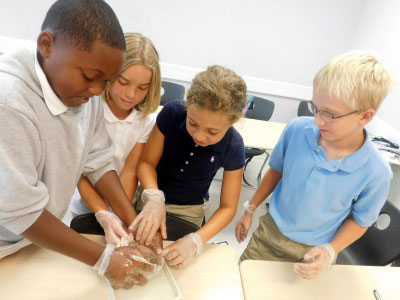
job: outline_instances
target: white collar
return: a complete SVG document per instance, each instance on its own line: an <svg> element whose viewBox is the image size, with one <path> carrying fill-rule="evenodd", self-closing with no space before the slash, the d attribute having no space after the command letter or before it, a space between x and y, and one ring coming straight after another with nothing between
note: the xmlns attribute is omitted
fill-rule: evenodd
<svg viewBox="0 0 400 300"><path fill-rule="evenodd" d="M49 83L38 61L37 57L37 53L35 53L35 70L41 86L45 102L50 112L55 116L59 115L67 111L68 109L54 92Z"/></svg>
<svg viewBox="0 0 400 300"><path fill-rule="evenodd" d="M124 119L122 120L118 119L113 113L106 102L104 102L104 119L110 123L118 123L116 122L123 123L132 123L136 118L137 114L141 113L134 108L133 108L129 115Z"/></svg>

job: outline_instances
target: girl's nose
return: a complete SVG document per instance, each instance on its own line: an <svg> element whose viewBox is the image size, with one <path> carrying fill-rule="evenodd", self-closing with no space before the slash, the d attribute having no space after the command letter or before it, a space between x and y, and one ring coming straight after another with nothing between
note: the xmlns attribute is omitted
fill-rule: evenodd
<svg viewBox="0 0 400 300"><path fill-rule="evenodd" d="M129 88L126 94L127 97L131 99L135 97L135 91L132 87L130 90Z"/></svg>
<svg viewBox="0 0 400 300"><path fill-rule="evenodd" d="M200 142L205 142L205 135L199 130L195 132L194 133L193 135L196 140Z"/></svg>

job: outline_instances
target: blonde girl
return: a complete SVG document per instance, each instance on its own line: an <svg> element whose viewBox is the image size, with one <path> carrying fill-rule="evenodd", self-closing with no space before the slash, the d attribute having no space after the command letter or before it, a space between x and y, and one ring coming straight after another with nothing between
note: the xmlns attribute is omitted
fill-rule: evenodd
<svg viewBox="0 0 400 300"><path fill-rule="evenodd" d="M150 40L139 33L125 33L126 47L125 62L118 77L107 85L102 94L102 98L105 102L104 109L104 115L107 131L113 141L115 149L114 163L124 189L131 202L137 187L137 165L146 142L155 122L155 112L160 102L161 78L158 53ZM122 236L127 236L126 228L136 216L135 212L130 203L109 203L115 213L111 212L108 205L91 184L86 177L82 176L78 183L78 187L81 197L73 199L71 209L74 214L81 214L93 211L98 221L102 226L105 232L107 242L117 244Z"/></svg>

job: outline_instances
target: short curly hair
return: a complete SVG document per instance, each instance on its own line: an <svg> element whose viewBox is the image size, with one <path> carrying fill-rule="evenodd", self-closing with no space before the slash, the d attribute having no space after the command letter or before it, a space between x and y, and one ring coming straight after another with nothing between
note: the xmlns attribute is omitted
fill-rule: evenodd
<svg viewBox="0 0 400 300"><path fill-rule="evenodd" d="M247 89L246 84L242 78L232 71L224 67L217 65L207 67L207 70L197 74L193 80L187 95L186 105L194 104L201 108L202 108L212 111L218 111L226 114L232 124L242 117L242 112L247 101Z"/></svg>
<svg viewBox="0 0 400 300"><path fill-rule="evenodd" d="M100 41L113 48L125 50L125 41L122 29L118 20L111 7L104 0L58 0L50 7L46 15L41 28L42 31L50 31L56 38L60 37L65 39L78 49L90 51L95 41Z"/></svg>

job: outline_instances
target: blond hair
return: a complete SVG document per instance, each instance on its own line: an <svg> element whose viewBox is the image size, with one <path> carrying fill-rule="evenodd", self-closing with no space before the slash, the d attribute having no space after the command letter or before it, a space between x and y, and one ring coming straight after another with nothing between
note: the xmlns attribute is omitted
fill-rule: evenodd
<svg viewBox="0 0 400 300"><path fill-rule="evenodd" d="M377 111L382 102L394 85L392 78L388 70L386 70L379 59L370 53L358 50L345 53L334 58L319 71L314 78L313 83L314 94L319 95L323 94L328 96L329 98L342 100L345 104L356 110L361 111L371 108Z"/></svg>
<svg viewBox="0 0 400 300"><path fill-rule="evenodd" d="M121 73L131 66L138 64L143 65L152 70L152 77L149 90L144 100L135 106L136 110L143 112L143 119L149 114L157 110L157 109L160 104L161 80L161 76L158 53L150 39L138 33L125 33L126 50L124 63L122 68ZM112 85L116 79L113 81L108 83L102 94L103 99L108 103L111 99L110 91Z"/></svg>
<svg viewBox="0 0 400 300"><path fill-rule="evenodd" d="M207 70L199 73L194 77L189 92L188 90L186 105L195 104L199 107L212 111L218 111L223 113L228 116L230 122L233 123L237 121L242 115L242 111L247 100L246 92L247 92L246 84L242 78L232 71L221 66L215 65L207 68Z"/></svg>

